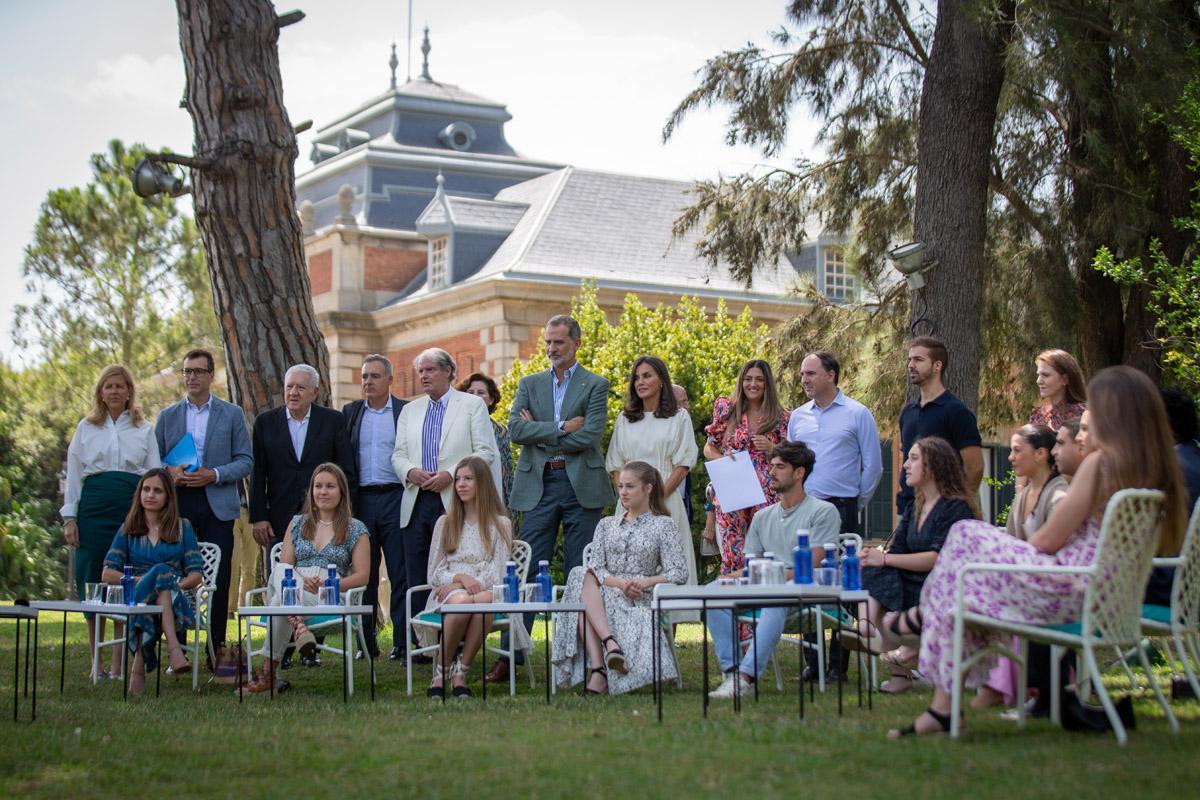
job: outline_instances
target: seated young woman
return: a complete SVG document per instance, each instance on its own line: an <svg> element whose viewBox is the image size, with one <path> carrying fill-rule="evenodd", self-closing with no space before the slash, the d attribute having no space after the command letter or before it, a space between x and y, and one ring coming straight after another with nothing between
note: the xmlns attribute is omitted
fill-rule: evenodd
<svg viewBox="0 0 1200 800"><path fill-rule="evenodd" d="M618 471L617 490L623 512L599 521L585 564L570 571L564 593L564 601L584 603L585 614L557 614L554 632L554 663L556 683L564 688L584 681L585 664L592 669L585 688L588 694L625 693L652 682L653 661L652 594L654 585L666 582L685 584L689 574L677 527L664 502L662 479L657 470L643 461L630 461ZM665 680L676 677L667 636L660 637L661 663Z"/></svg>
<svg viewBox="0 0 1200 800"><path fill-rule="evenodd" d="M911 672L916 666L916 650L905 645L888 652L879 628L883 612L907 609L918 604L924 583L953 524L958 521L979 518L975 499L967 492L965 473L958 453L944 438L923 436L911 446L903 467L908 485L914 489L915 501L906 526L901 526L885 548L866 548L861 557L863 585L872 598L860 607L860 630L843 632L841 640L845 647L881 655L892 676L879 688L882 692L896 694L910 691L913 686Z"/></svg>
<svg viewBox="0 0 1200 800"><path fill-rule="evenodd" d="M320 588L327 578L329 564L335 565L342 592L366 585L370 570L369 538L364 524L352 517L347 479L340 467L332 463L323 463L314 469L307 496L306 511L294 517L283 540L279 563L274 566L270 579L270 598L273 605L283 605L282 583L288 566L292 567L299 591L299 605L318 605ZM272 649L255 678L241 688L244 694L256 694L269 691L282 657L291 642L304 658L316 654L317 642L301 616L271 616L270 620ZM276 690L289 685L281 681Z"/></svg>
<svg viewBox="0 0 1200 800"><path fill-rule="evenodd" d="M1059 474L1054 456L1057 434L1048 427L1038 424L1026 424L1011 436L1009 461L1021 487L1009 510L1006 525L1007 534L1026 540L1045 524L1056 504L1066 495L1068 484L1066 478ZM1003 703L1008 706L1015 706L1017 681L1016 664L1003 656L971 703L973 708L984 708Z"/></svg>
<svg viewBox="0 0 1200 800"><path fill-rule="evenodd" d="M440 604L487 603L493 600L491 587L501 582L512 551L511 523L495 485L489 465L480 457L472 456L459 461L454 471L454 489L449 510L435 522L427 569L429 583L436 588L430 592L425 612L434 612ZM490 616L453 614L442 616L441 653L435 663L433 679L427 693L430 698L442 698L445 678L442 665L447 665L454 697L471 697L467 681L468 671L493 624ZM417 627L419 643L426 648L437 641L437 632L426 627ZM520 629L516 632L518 647L524 630L520 616L512 615L512 624Z"/></svg>
<svg viewBox="0 0 1200 800"><path fill-rule="evenodd" d="M1087 566L1094 561L1100 536L1100 523L1110 497L1124 488L1153 488L1164 492L1164 514L1161 526L1146 529L1141 535L1157 538L1160 551L1178 550L1186 525L1186 496L1166 415L1158 390L1146 375L1129 366L1115 366L1098 371L1089 384L1088 435L1093 452L1086 455L1065 496L1057 504L1047 520L1027 541L1008 535L1006 531L975 521L959 522L952 529L923 590L919 607L887 616L883 622L905 637L919 637L921 673L935 686L930 707L905 729L889 731L889 736L942 733L949 730L953 680L952 647L956 585L962 568L969 563L1062 566ZM963 579L965 609L1028 624L1047 625L1078 621L1082 613L1082 600L1088 577L1070 574L970 572ZM1004 641L1005 634L968 627L963 638L963 659ZM966 686L977 687L984 682L996 660L985 656L976 662L965 677Z"/></svg>
<svg viewBox="0 0 1200 800"><path fill-rule="evenodd" d="M129 679L129 690L136 695L144 691L145 671L157 667L155 645L159 636L165 632L168 645L169 662L176 675L189 671L191 667L182 649L183 632L195 624L193 599L184 593L199 586L203 579L203 563L193 528L187 520L180 517L174 483L165 469L155 468L146 472L137 483L131 507L105 558L102 581L119 586L126 565L131 565L136 581L133 600L138 604L158 604L162 609L161 616L135 616L130 619L131 634L129 640L133 661Z"/></svg>

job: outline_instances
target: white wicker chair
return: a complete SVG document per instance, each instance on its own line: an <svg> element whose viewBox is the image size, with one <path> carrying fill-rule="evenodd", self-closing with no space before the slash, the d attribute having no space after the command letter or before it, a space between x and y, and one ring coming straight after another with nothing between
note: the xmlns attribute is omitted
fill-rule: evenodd
<svg viewBox="0 0 1200 800"><path fill-rule="evenodd" d="M191 655L192 691L198 690L199 676L200 632L205 632L206 645L209 656L215 659L215 653L212 645L211 618L209 610L221 556L220 547L214 543L200 542L199 548L203 564L203 578L199 588L184 591L192 602L195 621L192 631ZM93 651L93 683L98 679L98 665L100 661L100 653L103 648L124 645L127 640L123 637L101 641L97 635ZM125 617L97 612L97 619L113 620L114 624L125 622Z"/></svg>
<svg viewBox="0 0 1200 800"><path fill-rule="evenodd" d="M961 729L962 677L984 655L994 651L1010 657L1018 665L1019 683L1016 696L1022 700L1026 694L1026 661L1027 639L1051 644L1051 716L1059 723L1059 672L1061 658L1066 648L1082 650L1083 657L1077 684L1082 688L1089 680L1100 699L1119 744L1124 744L1128 736L1102 681L1095 650L1135 647L1151 686L1174 732L1178 733L1178 723L1154 677L1141 641L1140 615L1145 587L1159 537L1163 494L1157 490L1127 489L1117 492L1109 501L1103 517L1095 561L1089 566L1050 566L978 563L967 564L957 577L952 650L953 680L951 716L951 736L957 738ZM971 572L996 572L1088 575L1083 600L1082 618L1078 624L1041 626L1003 620L966 610L964 606L964 577ZM963 658L963 634L968 625L1017 635L1019 653L997 644ZM1025 703L1017 702L1018 725L1025 726Z"/></svg>
<svg viewBox="0 0 1200 800"><path fill-rule="evenodd" d="M340 616L325 617L312 617L305 623L310 631L315 633L332 632L343 632L343 648L352 648L352 641L357 640L359 647L365 654L367 647L361 616L350 619L350 637L345 636ZM252 660L254 656L268 657L268 639L264 636L262 647L256 650L252 648L252 632L257 627L265 632L269 622L268 618L256 619L250 616L247 620L245 645L247 675L253 675ZM271 548L269 556L269 569L267 575L267 586L247 591L245 598L245 606L253 605L254 598L259 598L264 606L269 602L269 589L272 573L279 563L283 545L278 543ZM348 694L352 696L354 692L354 654L341 648L322 643L317 645L318 649L347 659L348 683ZM342 592L341 600L344 605L360 605L366 587L359 587Z"/></svg>
<svg viewBox="0 0 1200 800"><path fill-rule="evenodd" d="M406 639L408 643L406 662L406 677L407 693L411 696L413 692L413 656L425 653L437 653L441 646L437 643L424 647L413 646L412 641L413 629L421 627L440 632L442 625L442 615L434 613L426 614L422 608L414 614L412 599L414 593L435 589L430 583L407 588L405 599ZM531 549L528 543L521 540L514 540L512 550L512 560L516 562L516 570L523 592L527 590L526 583L531 557ZM488 645L485 637L483 645L488 652L508 660L510 665L514 665L517 648L516 637L510 635L508 649ZM503 631L510 629L513 616L520 619L520 615L499 615L493 621L492 632ZM525 659L531 687L535 686L535 678L528 651ZM510 696L515 694L515 668L509 669Z"/></svg>
<svg viewBox="0 0 1200 800"><path fill-rule="evenodd" d="M1200 666L1200 500L1194 510L1178 557L1154 559L1154 566L1175 567L1175 571L1169 607L1146 604L1142 607L1141 625L1144 632L1158 636L1170 636L1175 648L1175 655L1181 663L1186 677L1196 697L1200 697L1200 682L1188 659Z"/></svg>

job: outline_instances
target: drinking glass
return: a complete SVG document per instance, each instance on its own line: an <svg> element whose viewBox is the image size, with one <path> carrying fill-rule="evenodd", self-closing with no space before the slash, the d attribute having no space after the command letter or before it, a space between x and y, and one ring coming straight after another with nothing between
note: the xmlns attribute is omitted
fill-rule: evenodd
<svg viewBox="0 0 1200 800"><path fill-rule="evenodd" d="M85 583L85 603L96 605L101 605L105 603L105 590L107 585L103 583Z"/></svg>
<svg viewBox="0 0 1200 800"><path fill-rule="evenodd" d="M505 599L505 588L504 584L496 584L491 587L492 598L492 602L497 603L502 603Z"/></svg>
<svg viewBox="0 0 1200 800"><path fill-rule="evenodd" d="M319 589L318 600L318 604L322 606L334 606L338 605L338 595L336 589L332 586L321 586Z"/></svg>
<svg viewBox="0 0 1200 800"><path fill-rule="evenodd" d="M124 587L119 585L109 585L106 594L107 605L125 605L124 591Z"/></svg>
<svg viewBox="0 0 1200 800"><path fill-rule="evenodd" d="M833 568L818 568L814 570L814 577L817 584L824 586L832 586L836 585L837 579L837 570Z"/></svg>

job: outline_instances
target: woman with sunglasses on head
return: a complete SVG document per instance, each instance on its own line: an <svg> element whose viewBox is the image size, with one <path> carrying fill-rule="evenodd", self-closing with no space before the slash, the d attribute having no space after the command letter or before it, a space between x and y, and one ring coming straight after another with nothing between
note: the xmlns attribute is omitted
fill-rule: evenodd
<svg viewBox="0 0 1200 800"><path fill-rule="evenodd" d="M299 592L299 605L315 606L319 604L319 592L328 575L328 565L335 565L342 593L366 585L370 572L369 536L363 523L352 517L347 477L338 465L324 462L313 470L307 495L305 513L294 516L282 543L279 562L273 567L270 578L270 596L272 605L283 605L283 582L287 567L292 567ZM291 642L305 659L316 654L317 642L301 616L271 616L270 620L272 651L264 660L258 675L241 689L244 694L269 693L279 663ZM288 688L281 680L275 691ZM353 647L348 641L344 647Z"/></svg>

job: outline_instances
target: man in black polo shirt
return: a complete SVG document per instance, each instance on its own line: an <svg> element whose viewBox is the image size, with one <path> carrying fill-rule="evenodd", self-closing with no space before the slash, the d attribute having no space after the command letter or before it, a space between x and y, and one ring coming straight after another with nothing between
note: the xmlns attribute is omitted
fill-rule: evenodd
<svg viewBox="0 0 1200 800"><path fill-rule="evenodd" d="M902 462L915 441L926 436L937 436L946 440L959 452L965 471L967 490L973 494L978 492L983 473L982 443L975 415L963 402L945 388L943 380L948 368L948 352L943 342L935 337L917 337L910 341L908 351L908 370L910 383L917 387L920 393L919 399L905 406L900 417ZM905 473L901 469L896 504L899 524L903 525L914 498L913 491L906 484Z"/></svg>

